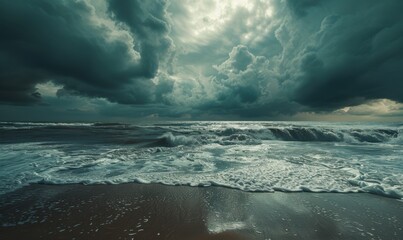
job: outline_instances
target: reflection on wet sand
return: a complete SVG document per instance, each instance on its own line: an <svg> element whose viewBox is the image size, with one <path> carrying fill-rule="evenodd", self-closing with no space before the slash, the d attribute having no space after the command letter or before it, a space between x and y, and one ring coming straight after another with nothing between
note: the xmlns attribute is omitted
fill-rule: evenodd
<svg viewBox="0 0 403 240"><path fill-rule="evenodd" d="M264 193L249 193L230 189L214 187L205 188L136 184L124 184L120 185L97 185L93 186L75 185L32 185L3 196L0 200L0 239L173 239L177 240L232 239L343 239L349 238L362 239L374 238L399 239L403 236L402 228L403 204L396 200L364 194Z"/></svg>

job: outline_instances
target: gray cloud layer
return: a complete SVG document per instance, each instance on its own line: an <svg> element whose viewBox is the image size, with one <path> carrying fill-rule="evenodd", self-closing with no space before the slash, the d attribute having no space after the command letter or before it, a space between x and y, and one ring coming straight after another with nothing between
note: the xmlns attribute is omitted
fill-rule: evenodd
<svg viewBox="0 0 403 240"><path fill-rule="evenodd" d="M403 16L398 9L402 9L403 5L402 1L352 1L299 1L289 0L284 11L278 11L280 21L276 23L275 30L267 35L274 35L281 47L281 53L271 57L251 42L250 50L269 57L259 56L257 62L249 66L247 71L246 63L251 62L250 53L245 54L245 47L237 47L233 49L228 60L218 66L218 72L214 79L221 79L222 85L227 86L226 90L220 89L216 103L224 100L232 104L225 104L227 111L229 106L233 106L235 111L245 112L250 116L250 109L259 109L261 114L271 115L281 113L295 113L299 111L331 111L346 106L362 104L373 99L387 98L399 102L403 102L403 68L398 66L403 66Z"/></svg>
<svg viewBox="0 0 403 240"><path fill-rule="evenodd" d="M169 28L165 20L165 1L160 1L143 3L134 0L126 1L110 1L107 14L102 13L88 2L82 1L17 0L13 1L1 0L0 17L0 30L2 34L0 41L0 101L8 103L27 104L40 100L40 95L35 88L36 84L48 81L52 81L62 86L61 94L77 94L92 97L102 97L114 102L131 104L140 103L147 103L153 99L155 85L146 79L153 78L156 74L160 61L173 45L168 35Z"/></svg>
<svg viewBox="0 0 403 240"><path fill-rule="evenodd" d="M401 102L403 101L403 69L398 66L403 66L403 16L398 9L402 9L403 5L402 1L392 1L356 1L351 4L351 9L340 9L339 13L331 14L322 18L319 30L312 35L311 42L301 48L295 60L299 66L295 75L301 75L295 79L298 85L295 91L295 98L300 104L321 108L335 108L351 104L361 103L368 99L386 98ZM355 9L366 7L359 12Z"/></svg>
<svg viewBox="0 0 403 240"><path fill-rule="evenodd" d="M365 104L377 99L388 99L403 103L403 16L400 12L403 7L403 2L399 0L288 0L284 1L276 0L266 3L258 1L248 1L249 7L238 6L229 1L216 1L212 4L190 1L93 0L63 1L39 0L0 0L0 98L0 104L29 105L41 102L41 95L37 88L38 84L52 82L59 88L58 97L77 95L89 98L102 98L120 104L142 104L156 110L156 114L176 116L184 114L236 115L246 117L287 115L305 111L312 112L333 111L344 107ZM210 15L219 4L223 4L224 16Z"/></svg>

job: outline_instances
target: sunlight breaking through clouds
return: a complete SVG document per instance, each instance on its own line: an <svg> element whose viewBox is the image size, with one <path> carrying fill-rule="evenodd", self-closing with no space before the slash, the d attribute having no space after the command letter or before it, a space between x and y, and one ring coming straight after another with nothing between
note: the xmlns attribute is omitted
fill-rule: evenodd
<svg viewBox="0 0 403 240"><path fill-rule="evenodd" d="M73 105L86 100L92 102L97 112L105 113L105 117L154 116L169 118L184 116L197 119L203 118L234 119L291 119L302 115L306 116L336 114L345 118L368 115L391 116L399 117L400 108L396 107L403 102L402 82L403 46L401 39L403 26L403 16L399 11L403 6L401 1L358 0L353 2L347 0L309 1L285 0L213 0L199 1L187 0L177 1L167 0L155 1L79 0L75 1L23 0L8 1L0 0L3 6L0 10L0 21L8 24L0 28L5 38L0 39L0 108L7 109L9 105L29 106L34 110L46 106L50 109L61 111L56 103L66 102L68 97Z"/></svg>
<svg viewBox="0 0 403 240"><path fill-rule="evenodd" d="M175 37L179 40L181 44L188 45L202 45L215 40L214 38L219 38L221 34L225 33L228 29L233 27L234 19L242 16L242 24L253 29L256 27L261 29L263 24L273 15L273 7L271 4L272 1L259 1L237 0L233 1L227 0L221 1L217 0L201 1L196 1L186 0L181 2L171 1L169 9L180 9L179 14L170 14L173 25L173 30L175 33L175 27L181 29ZM248 40L251 37L252 33L245 32L247 33L241 33L244 39ZM186 21L184 18L186 15Z"/></svg>
<svg viewBox="0 0 403 240"><path fill-rule="evenodd" d="M392 101L388 99L376 99L378 100L373 100L360 105L355 106L351 106L345 107L336 111L337 112L346 114L361 115L370 115L374 116L381 115L389 115L398 114L402 116L403 116L403 104L395 101Z"/></svg>

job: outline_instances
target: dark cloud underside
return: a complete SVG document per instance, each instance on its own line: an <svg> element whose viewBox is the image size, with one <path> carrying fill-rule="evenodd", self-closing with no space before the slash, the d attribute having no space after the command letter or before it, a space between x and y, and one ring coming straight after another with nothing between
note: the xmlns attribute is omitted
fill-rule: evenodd
<svg viewBox="0 0 403 240"><path fill-rule="evenodd" d="M300 70L302 77L298 79L300 86L296 89L295 99L302 104L324 108L333 108L364 101L368 99L386 98L401 102L403 101L403 69L398 66L403 66L403 16L398 9L403 9L403 1L361 1L362 6L369 5L361 12L346 13L346 15L329 15L322 20L321 27L317 34L315 44L306 46L305 51L300 58Z"/></svg>
<svg viewBox="0 0 403 240"><path fill-rule="evenodd" d="M106 16L98 16L97 10L91 5L84 1L17 0L13 1L1 0L0 17L0 30L2 34L0 41L0 86L2 90L0 102L27 104L40 100L40 96L35 89L36 84L48 81L52 81L63 86L63 93L77 94L92 97L102 97L114 102L125 103L146 103L152 99L153 84L148 79L155 76L159 63L159 57L166 53L172 44L167 36L168 30L164 20L165 14L164 7L166 2L160 1L141 11L137 10L140 1L110 1L110 13L113 17L113 21Z"/></svg>
<svg viewBox="0 0 403 240"><path fill-rule="evenodd" d="M153 1L125 0L0 0L0 105L29 106L31 113L39 106L51 106L59 108L79 109L89 120L91 108L98 113L118 112L131 117L139 112L130 112L134 105L141 108L144 115L177 117L182 115L203 116L272 117L297 114L302 112L321 113L338 111L345 107L363 105L352 109L360 114L375 110L384 104L394 111L400 112L399 104L403 102L403 0L315 0L229 1L157 0ZM56 89L53 97L44 90L46 87ZM80 101L92 103L85 109L81 106ZM11 107L0 107L0 112Z"/></svg>

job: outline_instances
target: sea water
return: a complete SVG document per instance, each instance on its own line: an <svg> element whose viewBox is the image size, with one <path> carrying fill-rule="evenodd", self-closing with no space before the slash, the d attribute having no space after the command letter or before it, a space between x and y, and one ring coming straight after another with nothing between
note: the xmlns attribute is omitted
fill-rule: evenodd
<svg viewBox="0 0 403 240"><path fill-rule="evenodd" d="M55 184L81 183L85 184L156 183L171 185L186 185L203 187L220 186L238 189L245 191L328 192L367 192L395 198L403 198L403 124L295 122L171 122L142 124L86 123L8 123L2 122L0 126L0 194L12 191L30 183Z"/></svg>

